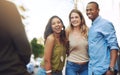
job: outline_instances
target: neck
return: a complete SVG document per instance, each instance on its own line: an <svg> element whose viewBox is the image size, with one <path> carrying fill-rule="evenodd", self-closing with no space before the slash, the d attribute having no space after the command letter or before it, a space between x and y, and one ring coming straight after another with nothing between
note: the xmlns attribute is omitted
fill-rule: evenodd
<svg viewBox="0 0 120 75"><path fill-rule="evenodd" d="M99 15L98 15L91 21L93 22Z"/></svg>
<svg viewBox="0 0 120 75"><path fill-rule="evenodd" d="M58 34L54 33L55 38L60 38L60 34Z"/></svg>
<svg viewBox="0 0 120 75"><path fill-rule="evenodd" d="M79 26L75 26L77 27L73 27L73 30L78 31L80 30Z"/></svg>
<svg viewBox="0 0 120 75"><path fill-rule="evenodd" d="M60 44L60 34L57 34L55 33L53 34L55 39L58 44Z"/></svg>

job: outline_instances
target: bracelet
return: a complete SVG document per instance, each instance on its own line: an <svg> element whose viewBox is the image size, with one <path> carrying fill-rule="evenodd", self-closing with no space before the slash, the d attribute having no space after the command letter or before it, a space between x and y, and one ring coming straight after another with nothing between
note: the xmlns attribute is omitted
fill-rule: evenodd
<svg viewBox="0 0 120 75"><path fill-rule="evenodd" d="M52 71L53 70L50 70L46 71L46 73L51 73Z"/></svg>

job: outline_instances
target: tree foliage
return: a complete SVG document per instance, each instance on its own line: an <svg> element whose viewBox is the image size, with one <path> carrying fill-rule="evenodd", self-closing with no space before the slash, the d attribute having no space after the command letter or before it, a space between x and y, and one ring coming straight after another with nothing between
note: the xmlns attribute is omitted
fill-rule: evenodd
<svg viewBox="0 0 120 75"><path fill-rule="evenodd" d="M32 51L34 55L35 58L40 57L44 56L43 55L44 50L44 46L42 44L38 44L37 42L37 38L33 38L33 40L31 42L32 47Z"/></svg>

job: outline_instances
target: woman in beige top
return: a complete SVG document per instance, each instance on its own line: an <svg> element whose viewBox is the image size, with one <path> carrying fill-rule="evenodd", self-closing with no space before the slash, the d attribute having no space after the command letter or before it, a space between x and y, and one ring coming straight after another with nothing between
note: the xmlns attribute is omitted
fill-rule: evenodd
<svg viewBox="0 0 120 75"><path fill-rule="evenodd" d="M82 14L79 10L74 9L70 12L69 16L70 26L66 29L66 33L69 43L69 56L67 58L66 71L66 75L88 75L88 61L89 59L88 54L88 50L87 48L88 44L87 40L88 28L85 22L85 20Z"/></svg>

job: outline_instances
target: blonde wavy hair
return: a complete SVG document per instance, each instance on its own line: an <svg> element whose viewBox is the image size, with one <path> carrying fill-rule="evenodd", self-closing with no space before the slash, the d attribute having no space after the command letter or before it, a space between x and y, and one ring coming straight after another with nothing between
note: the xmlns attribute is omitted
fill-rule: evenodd
<svg viewBox="0 0 120 75"><path fill-rule="evenodd" d="M76 9L75 9L71 10L71 11L69 15L69 20L70 24L68 28L70 33L73 29L73 25L71 23L71 15L72 13L76 13L80 16L81 22L80 26L79 24L80 28L80 31L82 35L86 38L88 37L88 29L89 29L87 25L86 24L84 17L80 11Z"/></svg>

